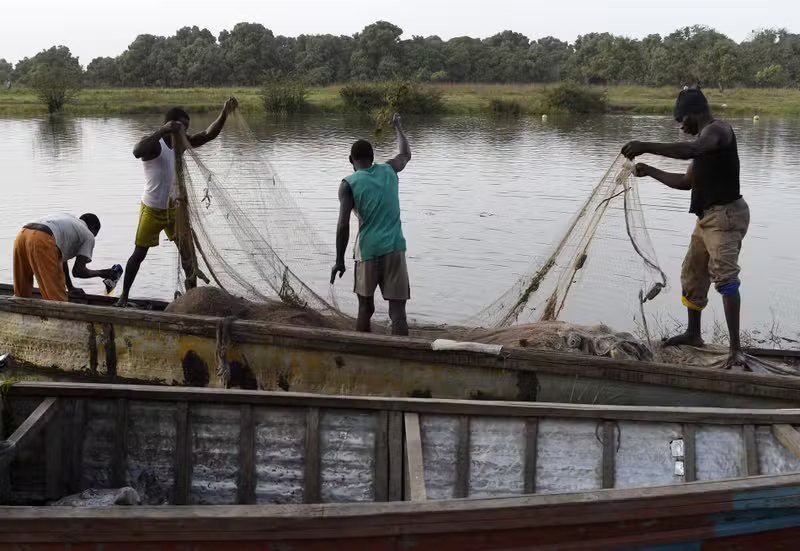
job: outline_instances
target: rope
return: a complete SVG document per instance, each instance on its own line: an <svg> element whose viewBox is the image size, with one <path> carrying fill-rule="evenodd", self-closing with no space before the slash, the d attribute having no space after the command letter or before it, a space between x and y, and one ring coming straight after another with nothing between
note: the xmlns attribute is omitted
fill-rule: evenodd
<svg viewBox="0 0 800 551"><path fill-rule="evenodd" d="M231 374L230 365L228 361L228 354L231 341L231 328L232 322L236 319L233 317L227 317L218 321L216 328L216 344L217 366L217 375L223 383L225 388L230 388L230 380Z"/></svg>

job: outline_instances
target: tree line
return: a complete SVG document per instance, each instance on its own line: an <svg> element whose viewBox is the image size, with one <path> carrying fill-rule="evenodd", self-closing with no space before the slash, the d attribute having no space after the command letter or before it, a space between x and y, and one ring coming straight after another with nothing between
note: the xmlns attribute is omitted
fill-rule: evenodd
<svg viewBox="0 0 800 551"><path fill-rule="evenodd" d="M403 30L390 22L378 21L352 36L304 35L293 37L278 36L259 23L240 23L216 36L206 29L185 26L170 37L141 34L117 57L97 57L84 68L65 46L53 47L14 65L0 59L0 82L25 83L44 78L37 67L61 66L71 80L79 76L86 87L199 87L260 85L269 76L297 76L312 86L353 81L382 81L400 77L425 82L545 83L567 80L590 84L631 84L649 86L676 86L699 83L705 87L757 86L762 87L784 87L800 85L800 35L781 29L762 30L740 43L710 28L701 26L685 27L665 36L654 34L638 40L606 33L588 33L569 43L550 36L533 40L518 32L505 31L485 39L460 37L444 40L437 36L402 38Z"/></svg>

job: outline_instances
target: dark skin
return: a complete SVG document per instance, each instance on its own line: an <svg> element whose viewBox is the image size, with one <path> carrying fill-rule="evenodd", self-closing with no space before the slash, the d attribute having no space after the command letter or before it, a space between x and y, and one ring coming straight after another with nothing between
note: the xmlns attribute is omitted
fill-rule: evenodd
<svg viewBox="0 0 800 551"><path fill-rule="evenodd" d="M344 258L350 235L350 216L355 207L355 203L351 188L347 181L343 180L340 184L339 190L340 212L337 226L336 241L336 262L331 271L330 283L334 285L337 274L341 278L346 271L346 267ZM399 148L398 155L387 162L398 174L404 169L411 158L411 150L400 119L399 115L395 114L390 122L397 132ZM406 300L389 300L389 314L392 324L392 334L398 336L407 336L409 331L406 313ZM371 332L371 319L375 312L374 296L364 297L358 295L359 309L356 329L360 332ZM373 163L373 159L354 159L350 156L350 161L355 171L369 169Z"/></svg>
<svg viewBox="0 0 800 551"><path fill-rule="evenodd" d="M691 160L729 145L733 137L730 127L726 124L714 120L710 112L684 116L680 122L682 131L698 138L692 142L666 143L630 142L623 147L622 152L630 160L644 154L652 154L680 160ZM730 340L730 354L725 367L743 364L740 337L740 318L741 298L738 292L728 295L723 295L723 303ZM644 163L637 163L634 168L634 174L638 177L649 176L669 187L677 190L690 191L692 187L692 163L685 174L665 172ZM702 346L701 325L702 311L687 309L687 328L685 332L669 339L664 343L668 346L683 345Z"/></svg>
<svg viewBox="0 0 800 551"><path fill-rule="evenodd" d="M74 262L72 272L72 276L82 279L103 278L112 278L116 275L113 269L95 270L91 270L86 266L92 261L84 256L77 256ZM63 267L67 289L70 296L76 297L85 296L85 291L74 286L70 276L70 271L67 262L63 262ZM99 233L99 229L91 226L90 230L95 237Z"/></svg>
<svg viewBox="0 0 800 551"><path fill-rule="evenodd" d="M235 98L231 98L226 101L220 114L214 122L206 129L194 134L189 134L189 119L185 118L167 122L152 134L139 141L135 146L133 152L134 157L143 161L150 161L157 158L161 153L161 146L160 142L162 138L169 149L174 149L173 138L185 133L187 141L193 149L199 148L218 137L222 130L228 117L238 106L238 102ZM148 247L136 245L133 253L126 264L122 295L115 305L120 306L127 305L129 293L142 263L148 252ZM193 273L190 249L176 241L180 254L182 267L186 276L186 289L196 288L197 278Z"/></svg>

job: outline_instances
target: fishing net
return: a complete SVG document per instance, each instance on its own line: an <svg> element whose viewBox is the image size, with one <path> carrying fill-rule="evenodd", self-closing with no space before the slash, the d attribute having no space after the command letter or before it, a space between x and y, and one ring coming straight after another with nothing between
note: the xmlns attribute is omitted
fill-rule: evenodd
<svg viewBox="0 0 800 551"><path fill-rule="evenodd" d="M176 241L181 252L181 262L187 275L196 274L201 281L214 284L232 295L255 301L278 299L290 307L313 310L323 315L349 324L350 318L340 310L332 290L312 287L304 281L319 281L319 277L310 277L330 270L334 256L326 252L291 195L259 148L251 130L237 111L229 117L229 133L234 134L237 144L222 160L212 148L212 154L204 158L183 139L183 162L176 162L175 192L177 205ZM180 291L186 290L179 265L175 287Z"/></svg>
<svg viewBox="0 0 800 551"><path fill-rule="evenodd" d="M498 299L469 320L468 324L499 328L520 324L561 319L569 309L568 299L577 301L585 313L591 302L608 304L608 301L591 300L600 293L612 293L620 308L631 310L639 317L641 330L650 339L643 305L654 298L666 287L667 279L659 264L646 226L637 184L630 162L619 156L579 209L548 256L540 260Z"/></svg>
<svg viewBox="0 0 800 551"><path fill-rule="evenodd" d="M178 242L185 271L193 279L210 282L235 296L266 303L277 300L290 307L313 310L344 327L352 328L355 303L352 292L337 297L332 287L325 285L321 274L329 273L334 256L312 229L298 205L264 154L244 119L235 111L226 129L226 142L237 141L224 157L212 148L199 154L184 139L184 162L177 163L176 194L178 201ZM497 300L459 326L503 329L513 325L569 318L573 300L584 313L594 294L612 291L622 308L632 309L649 339L643 306L666 286L666 278L659 266L646 228L637 186L628 161L619 156L587 198L549 254ZM182 288L182 277L177 277L177 287Z"/></svg>

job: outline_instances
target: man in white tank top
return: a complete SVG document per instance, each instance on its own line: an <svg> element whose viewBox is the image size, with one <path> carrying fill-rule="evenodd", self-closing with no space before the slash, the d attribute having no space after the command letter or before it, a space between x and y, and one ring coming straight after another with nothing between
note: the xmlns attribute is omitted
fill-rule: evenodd
<svg viewBox="0 0 800 551"><path fill-rule="evenodd" d="M190 115L182 108L174 107L165 114L165 124L152 134L139 141L134 148L133 153L136 158L142 160L145 174L145 186L141 204L134 251L126 264L122 294L116 305L123 306L127 304L129 293L141 264L145 258L149 248L158 246L162 230L170 241L175 239L175 228L176 214L173 202L173 185L175 174L175 159L173 143L173 136L180 132L185 132L191 148L198 148L215 139L220 133L229 115L238 105L236 98L230 98L225 103L219 116L206 130L193 134L189 134ZM192 273L191 259L189 250L178 243L183 267L186 277L186 289L196 287L196 275Z"/></svg>

